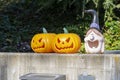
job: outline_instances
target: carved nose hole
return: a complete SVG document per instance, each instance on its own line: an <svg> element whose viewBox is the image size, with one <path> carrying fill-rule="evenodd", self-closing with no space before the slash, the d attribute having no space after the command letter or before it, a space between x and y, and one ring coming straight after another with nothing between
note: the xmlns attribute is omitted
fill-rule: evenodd
<svg viewBox="0 0 120 80"><path fill-rule="evenodd" d="M64 44L64 42L61 43Z"/></svg>

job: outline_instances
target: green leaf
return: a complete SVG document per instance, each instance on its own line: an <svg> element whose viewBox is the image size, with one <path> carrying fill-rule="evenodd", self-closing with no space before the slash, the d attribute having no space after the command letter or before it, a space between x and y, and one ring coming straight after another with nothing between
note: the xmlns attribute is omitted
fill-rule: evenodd
<svg viewBox="0 0 120 80"><path fill-rule="evenodd" d="M93 0L93 1L96 6L97 7L99 3L99 0Z"/></svg>
<svg viewBox="0 0 120 80"><path fill-rule="evenodd" d="M119 8L120 8L120 4L118 4L114 7Z"/></svg>

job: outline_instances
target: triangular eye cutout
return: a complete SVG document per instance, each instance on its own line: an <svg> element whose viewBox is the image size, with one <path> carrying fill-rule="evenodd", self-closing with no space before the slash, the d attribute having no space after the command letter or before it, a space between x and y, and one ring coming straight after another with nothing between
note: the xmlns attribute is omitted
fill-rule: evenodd
<svg viewBox="0 0 120 80"><path fill-rule="evenodd" d="M66 39L66 42L69 42L70 41L70 37Z"/></svg>
<svg viewBox="0 0 120 80"><path fill-rule="evenodd" d="M33 43L36 41L32 40Z"/></svg>
<svg viewBox="0 0 120 80"><path fill-rule="evenodd" d="M40 38L39 41L40 43L42 40L42 38Z"/></svg>
<svg viewBox="0 0 120 80"><path fill-rule="evenodd" d="M60 43L60 39L59 38L57 39L58 43Z"/></svg>

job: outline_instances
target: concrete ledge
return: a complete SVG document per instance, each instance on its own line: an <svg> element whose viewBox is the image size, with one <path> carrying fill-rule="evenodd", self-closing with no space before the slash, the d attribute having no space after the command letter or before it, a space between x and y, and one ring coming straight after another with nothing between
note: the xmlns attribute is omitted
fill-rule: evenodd
<svg viewBox="0 0 120 80"><path fill-rule="evenodd" d="M108 50L104 52L106 53L104 54L120 54L120 50L110 50L112 51Z"/></svg>
<svg viewBox="0 0 120 80"><path fill-rule="evenodd" d="M78 75L80 75L84 73L86 73L95 77L96 79L97 80L120 80L120 60L120 54L57 54L53 53L49 54L44 54L26 53L12 53L2 52L4 53L0 53L0 80L19 80L19 77L29 73L39 73L56 74L61 74L66 75L66 80L78 80Z"/></svg>

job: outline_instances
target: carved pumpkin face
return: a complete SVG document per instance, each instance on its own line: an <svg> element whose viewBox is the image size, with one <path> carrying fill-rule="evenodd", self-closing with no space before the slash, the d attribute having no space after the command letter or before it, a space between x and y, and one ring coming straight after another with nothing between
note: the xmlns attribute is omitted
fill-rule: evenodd
<svg viewBox="0 0 120 80"><path fill-rule="evenodd" d="M81 45L81 41L79 36L73 33L69 33L67 34L59 34L54 38L52 46L53 50L58 53L74 53L78 51L80 49Z"/></svg>
<svg viewBox="0 0 120 80"><path fill-rule="evenodd" d="M103 36L98 30L94 29L90 29L87 33L85 39L85 48L87 53L103 53L104 49L104 40Z"/></svg>
<svg viewBox="0 0 120 80"><path fill-rule="evenodd" d="M51 45L53 43L51 43L53 38L55 37L55 34L49 33L43 34L45 33L41 34L37 34L34 36L33 37L31 41L31 47L33 51L39 53L44 52L42 53L49 52L53 52Z"/></svg>

